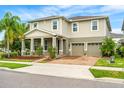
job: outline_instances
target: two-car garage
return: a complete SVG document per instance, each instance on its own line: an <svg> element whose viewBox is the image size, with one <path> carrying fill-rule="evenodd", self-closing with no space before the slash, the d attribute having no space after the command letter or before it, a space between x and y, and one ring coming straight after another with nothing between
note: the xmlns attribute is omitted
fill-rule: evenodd
<svg viewBox="0 0 124 93"><path fill-rule="evenodd" d="M88 43L87 41L87 43L85 42L83 43L72 43L72 50L71 48L72 52L72 56L82 56L86 54L88 56L101 56L100 49L99 49L101 45L101 43L97 42L92 42Z"/></svg>

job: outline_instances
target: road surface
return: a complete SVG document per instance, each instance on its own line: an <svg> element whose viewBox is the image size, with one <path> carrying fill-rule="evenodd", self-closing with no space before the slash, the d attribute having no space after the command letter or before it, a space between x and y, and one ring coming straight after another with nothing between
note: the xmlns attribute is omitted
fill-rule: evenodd
<svg viewBox="0 0 124 93"><path fill-rule="evenodd" d="M113 83L103 82L90 80L78 79L65 78L59 77L49 76L43 75L39 75L26 73L16 72L4 70L0 70L0 87L3 88L106 88L115 87L113 88L120 87L124 87L124 84Z"/></svg>

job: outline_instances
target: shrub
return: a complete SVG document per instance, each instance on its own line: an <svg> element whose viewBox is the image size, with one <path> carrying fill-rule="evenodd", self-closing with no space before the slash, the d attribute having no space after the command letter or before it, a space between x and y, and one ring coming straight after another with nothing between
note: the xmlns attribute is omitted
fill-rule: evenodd
<svg viewBox="0 0 124 93"><path fill-rule="evenodd" d="M40 47L36 49L36 54L40 56L41 55L43 54L43 49L44 48Z"/></svg>
<svg viewBox="0 0 124 93"><path fill-rule="evenodd" d="M100 48L102 55L103 56L109 57L113 55L114 55L115 51L115 46L116 46L115 42L111 39L113 38L109 38L107 37L103 40L102 44L103 43L101 47Z"/></svg>
<svg viewBox="0 0 124 93"><path fill-rule="evenodd" d="M30 49L25 48L27 49L25 49L25 54L28 55L30 55Z"/></svg>
<svg viewBox="0 0 124 93"><path fill-rule="evenodd" d="M56 49L52 47L49 47L48 50L49 55L51 59L55 58L56 56Z"/></svg>
<svg viewBox="0 0 124 93"><path fill-rule="evenodd" d="M124 57L124 46L119 46L116 50L116 54L121 57Z"/></svg>
<svg viewBox="0 0 124 93"><path fill-rule="evenodd" d="M14 52L16 51L10 53L10 57L17 57L18 56L18 52Z"/></svg>
<svg viewBox="0 0 124 93"><path fill-rule="evenodd" d="M0 59L7 58L7 53L3 52L0 52Z"/></svg>

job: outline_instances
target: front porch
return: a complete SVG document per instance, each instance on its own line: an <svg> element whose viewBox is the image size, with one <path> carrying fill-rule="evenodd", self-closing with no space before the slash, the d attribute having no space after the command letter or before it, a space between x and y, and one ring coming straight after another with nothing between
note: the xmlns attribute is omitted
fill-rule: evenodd
<svg viewBox="0 0 124 93"><path fill-rule="evenodd" d="M55 48L56 50L56 56L59 57L57 56L62 56L68 53L67 52L66 50L67 48L68 43L67 45L68 41L67 43L68 40L64 37L49 33L44 32L39 30L32 30L34 31L30 31L30 33L26 33L25 35L25 39L22 40L22 42L21 55L23 56L27 55L26 50L28 49L29 51L29 55L36 55L36 49L40 47L44 48L43 49L43 55L48 55L48 48L51 47ZM30 41L29 42L29 47L26 46L25 43L26 40Z"/></svg>

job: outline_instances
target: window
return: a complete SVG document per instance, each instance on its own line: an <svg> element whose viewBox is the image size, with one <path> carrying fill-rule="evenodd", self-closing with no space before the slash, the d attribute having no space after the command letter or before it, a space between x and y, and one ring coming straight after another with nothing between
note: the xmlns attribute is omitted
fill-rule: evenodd
<svg viewBox="0 0 124 93"><path fill-rule="evenodd" d="M77 32L78 31L78 27L77 23L73 23L72 26L72 28L73 32Z"/></svg>
<svg viewBox="0 0 124 93"><path fill-rule="evenodd" d="M48 50L48 43L46 39L45 42L45 50Z"/></svg>
<svg viewBox="0 0 124 93"><path fill-rule="evenodd" d="M37 23L34 23L34 26L32 27L37 28Z"/></svg>
<svg viewBox="0 0 124 93"><path fill-rule="evenodd" d="M53 20L53 24L52 22L53 26L52 28L54 29L52 30L57 30L57 24L58 26L57 20Z"/></svg>
<svg viewBox="0 0 124 93"><path fill-rule="evenodd" d="M92 28L91 26L92 30L93 31L98 31L98 20L92 20L91 24Z"/></svg>

